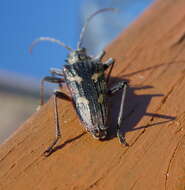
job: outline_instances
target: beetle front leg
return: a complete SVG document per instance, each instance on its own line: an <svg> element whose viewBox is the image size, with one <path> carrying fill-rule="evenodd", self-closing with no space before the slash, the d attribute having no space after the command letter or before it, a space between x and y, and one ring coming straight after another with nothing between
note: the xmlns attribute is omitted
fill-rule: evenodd
<svg viewBox="0 0 185 190"><path fill-rule="evenodd" d="M65 76L63 74L63 70L58 68L51 68L49 71L52 75L53 76L57 75L60 76Z"/></svg>
<svg viewBox="0 0 185 190"><path fill-rule="evenodd" d="M56 136L53 142L52 143L47 149L44 153L45 156L49 156L52 153L54 149L53 148L61 137L61 133L59 121L58 111L57 98L58 97L71 101L71 98L65 94L60 91L55 91L54 96L54 102L53 100L54 106L54 114L55 124Z"/></svg>
<svg viewBox="0 0 185 190"><path fill-rule="evenodd" d="M110 58L102 64L105 66L105 70L110 66L114 64L114 62L115 62L113 58Z"/></svg>
<svg viewBox="0 0 185 190"><path fill-rule="evenodd" d="M107 75L106 81L107 85L109 82L110 76L115 62L114 59L110 58L105 62L103 63L104 67L105 70L109 68L110 67L109 71Z"/></svg>
<svg viewBox="0 0 185 190"><path fill-rule="evenodd" d="M124 118L123 117L123 111L125 100L127 87L128 85L126 81L122 81L124 82L120 82L110 89L108 92L109 95L112 95L119 91L121 89L123 89L123 91L122 95L120 108L119 115L118 117L116 131L117 129L117 137L118 137L121 144L126 144L124 145L128 146L128 144L125 139L125 138L121 133L120 128L121 130L121 125Z"/></svg>
<svg viewBox="0 0 185 190"><path fill-rule="evenodd" d="M105 51L103 49L97 56L93 58L94 62L98 62L101 61L101 60L105 54Z"/></svg>
<svg viewBox="0 0 185 190"><path fill-rule="evenodd" d="M57 77L51 76L47 76L45 77L41 80L40 93L40 105L43 105L44 103L44 82L56 83L60 85L60 84L64 82L64 79L59 78Z"/></svg>

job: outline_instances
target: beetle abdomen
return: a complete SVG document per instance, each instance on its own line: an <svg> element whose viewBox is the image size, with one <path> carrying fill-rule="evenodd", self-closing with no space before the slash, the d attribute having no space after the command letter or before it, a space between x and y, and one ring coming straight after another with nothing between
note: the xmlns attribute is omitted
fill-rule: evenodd
<svg viewBox="0 0 185 190"><path fill-rule="evenodd" d="M66 81L66 83L71 93L76 109L77 113L84 124L88 131L92 132L95 130L101 129L105 129L106 124L107 120L107 107L105 99L106 89L107 89L105 81L104 72L104 68L102 63L95 63L90 61L88 62L81 62L75 63L71 65L65 65L64 68L64 73Z"/></svg>

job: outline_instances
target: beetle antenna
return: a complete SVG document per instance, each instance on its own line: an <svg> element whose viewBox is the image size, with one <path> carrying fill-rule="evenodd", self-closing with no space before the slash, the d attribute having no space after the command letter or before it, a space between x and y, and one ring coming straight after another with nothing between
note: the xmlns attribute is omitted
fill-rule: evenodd
<svg viewBox="0 0 185 190"><path fill-rule="evenodd" d="M77 45L77 48L80 49L81 47L85 32L87 29L89 23L92 19L93 17L100 13L107 11L115 11L118 9L112 8L104 8L102 9L101 9L95 12L89 16L85 22L85 23L82 29L80 34L80 38Z"/></svg>
<svg viewBox="0 0 185 190"><path fill-rule="evenodd" d="M53 43L56 43L62 46L68 50L71 51L73 51L73 49L69 47L59 40L55 39L56 38L46 37L41 37L33 41L29 49L30 53L32 53L33 46L34 48L37 44L38 43L42 41L49 41Z"/></svg>

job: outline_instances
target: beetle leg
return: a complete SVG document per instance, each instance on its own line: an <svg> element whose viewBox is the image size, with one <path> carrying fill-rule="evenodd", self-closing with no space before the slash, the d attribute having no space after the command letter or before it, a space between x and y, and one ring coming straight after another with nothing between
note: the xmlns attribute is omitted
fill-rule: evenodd
<svg viewBox="0 0 185 190"><path fill-rule="evenodd" d="M113 87L108 91L108 94L111 95L115 93L121 89L123 89L123 91L122 95L120 108L117 124L117 137L118 137L121 144L126 144L124 145L128 146L128 143L126 141L124 136L122 135L120 130L121 128L120 129L123 119L124 121L123 115L123 111L125 100L127 87L128 85L126 81L122 81L124 82L120 82Z"/></svg>
<svg viewBox="0 0 185 190"><path fill-rule="evenodd" d="M51 68L49 72L53 75L52 76L58 75L59 76L65 76L63 74L63 70L56 68Z"/></svg>
<svg viewBox="0 0 185 190"><path fill-rule="evenodd" d="M107 61L103 62L103 64L105 67L106 70L110 65L114 64L114 59L113 58L109 58Z"/></svg>
<svg viewBox="0 0 185 190"><path fill-rule="evenodd" d="M96 62L97 62L101 60L105 54L105 51L103 49L97 56L92 59Z"/></svg>
<svg viewBox="0 0 185 190"><path fill-rule="evenodd" d="M128 86L126 81L121 81L123 82L119 82L114 86L109 89L107 93L109 95L113 95L120 90L123 89L126 84Z"/></svg>
<svg viewBox="0 0 185 190"><path fill-rule="evenodd" d="M60 125L59 123L58 108L57 101L57 97L62 98L66 100L72 101L71 100L71 98L62 92L60 91L55 91L54 94L54 102L53 100L54 106L54 116L55 124L56 136L54 140L51 145L50 145L44 153L45 156L48 156L53 152L53 148L58 141L61 137Z"/></svg>
<svg viewBox="0 0 185 190"><path fill-rule="evenodd" d="M106 83L108 84L112 70L115 62L114 59L110 58L105 62L103 63L104 67L104 70L107 70L110 66L110 68L107 74Z"/></svg>
<svg viewBox="0 0 185 190"><path fill-rule="evenodd" d="M56 83L60 85L61 85L61 83L65 82L64 79L59 78L57 77L51 76L47 76L45 77L41 80L40 93L40 105L43 105L44 103L44 82Z"/></svg>

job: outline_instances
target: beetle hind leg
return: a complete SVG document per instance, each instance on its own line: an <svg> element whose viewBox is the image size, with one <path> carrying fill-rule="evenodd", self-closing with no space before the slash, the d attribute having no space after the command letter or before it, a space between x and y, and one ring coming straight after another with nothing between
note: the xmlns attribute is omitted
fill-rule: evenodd
<svg viewBox="0 0 185 190"><path fill-rule="evenodd" d="M118 118L116 128L117 132L117 136L119 140L120 143L126 145L124 146L129 146L127 142L126 141L125 136L121 134L121 125L124 119L123 116L123 111L125 100L127 87L128 85L126 81L122 81L124 82L120 82L113 87L108 91L108 95L112 95L117 92L121 89L123 89L121 101L120 109Z"/></svg>

